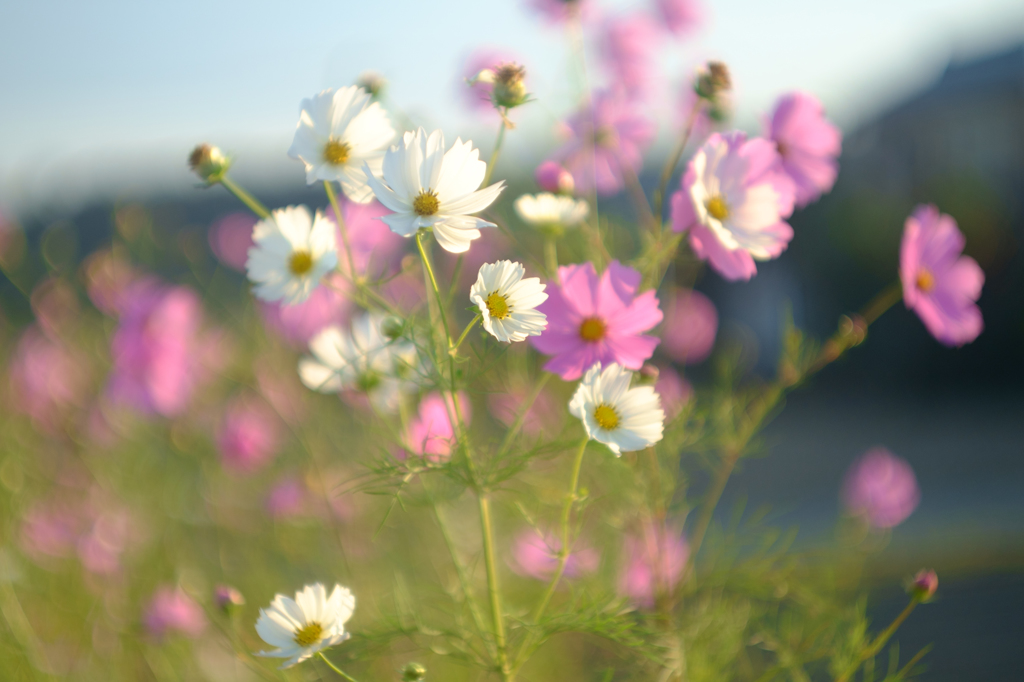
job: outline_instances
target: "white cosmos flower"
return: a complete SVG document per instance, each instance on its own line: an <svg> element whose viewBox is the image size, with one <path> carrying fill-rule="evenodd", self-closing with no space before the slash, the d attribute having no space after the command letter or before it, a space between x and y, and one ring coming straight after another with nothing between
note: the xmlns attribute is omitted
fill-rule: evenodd
<svg viewBox="0 0 1024 682"><path fill-rule="evenodd" d="M471 287L470 298L480 311L484 329L500 341L508 343L522 341L529 336L541 335L547 325L546 315L534 309L549 297L544 291L546 287L538 278L523 279L526 270L521 263L504 260L481 266L476 283Z"/></svg>
<svg viewBox="0 0 1024 682"><path fill-rule="evenodd" d="M514 207L519 216L526 222L538 227L572 227L577 225L585 219L589 211L589 204L584 200L577 200L568 196L557 195L550 193L542 193L535 195L526 194L519 197L514 203Z"/></svg>
<svg viewBox="0 0 1024 682"><path fill-rule="evenodd" d="M570 413L581 420L589 437L606 445L618 456L624 451L633 451L643 449L661 440L663 432L664 413L661 407L660 397L651 386L629 387L633 373L614 362L602 370L601 363L596 363L586 373L569 404Z"/></svg>
<svg viewBox="0 0 1024 682"><path fill-rule="evenodd" d="M479 228L496 227L493 223L469 215L487 208L497 197L505 186L503 181L478 190L486 173L486 164L479 159L479 150L459 138L446 153L443 133L439 129L428 136L422 127L414 132L406 132L402 141L387 151L383 161L383 181L368 175L368 181L377 199L395 214L381 217L394 232L406 237L412 236L421 228L431 228L439 244L450 253L462 253L468 250L472 240L480 237Z"/></svg>
<svg viewBox="0 0 1024 682"><path fill-rule="evenodd" d="M254 246L249 249L246 267L248 279L255 283L254 294L265 301L282 301L287 304L296 304L305 301L320 282L321 278L337 266L336 224L318 210L313 218L305 206L291 206L273 211L269 217L258 222L253 229Z"/></svg>
<svg viewBox="0 0 1024 682"><path fill-rule="evenodd" d="M402 392L416 390L415 380L422 372L416 347L408 340L390 338L384 332L385 325L389 323L388 318L378 313L367 313L354 320L349 332L336 325L322 330L310 342L310 355L299 360L298 370L301 381L310 389L325 393L333 393L348 389L364 391L379 410L390 412L397 410Z"/></svg>
<svg viewBox="0 0 1024 682"><path fill-rule="evenodd" d="M351 636L343 627L352 614L355 606L355 598L349 589L336 584L329 597L323 584L317 583L305 587L297 593L294 600L278 593L267 609L261 609L256 629L260 637L268 644L277 648L272 651L262 651L257 654L261 656L289 659L280 667L287 668L311 657L322 650L345 641Z"/></svg>
<svg viewBox="0 0 1024 682"><path fill-rule="evenodd" d="M338 90L328 89L311 98L302 100L299 122L288 155L304 162L308 185L320 180L339 182L346 196L357 203L368 203L374 195L366 183L367 172L379 174L384 152L396 135L383 108L361 87L349 86Z"/></svg>

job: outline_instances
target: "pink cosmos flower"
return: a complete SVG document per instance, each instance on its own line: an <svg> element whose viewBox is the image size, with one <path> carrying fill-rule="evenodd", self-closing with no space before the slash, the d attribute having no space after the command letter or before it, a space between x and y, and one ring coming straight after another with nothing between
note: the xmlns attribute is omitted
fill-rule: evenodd
<svg viewBox="0 0 1024 682"><path fill-rule="evenodd" d="M218 435L217 442L225 467L236 472L247 473L258 470L270 462L275 455L280 444L280 429L277 418L273 411L261 403L252 400L234 399L227 408Z"/></svg>
<svg viewBox="0 0 1024 682"><path fill-rule="evenodd" d="M38 427L48 429L53 428L70 407L81 402L88 378L83 368L84 363L60 342L45 335L35 326L31 326L23 333L12 354L9 369L9 403L12 409L28 415Z"/></svg>
<svg viewBox="0 0 1024 682"><path fill-rule="evenodd" d="M658 376L654 387L661 399L661 404L667 420L675 419L686 404L693 398L694 392L692 385L672 368L668 366L661 366L659 370Z"/></svg>
<svg viewBox="0 0 1024 682"><path fill-rule="evenodd" d="M832 189L838 172L837 159L841 152L842 134L836 126L826 119L822 105L814 96L801 92L794 92L781 97L776 104L771 118L765 121L765 136L776 144L782 163L783 170L794 181L796 205L801 208Z"/></svg>
<svg viewBox="0 0 1024 682"><path fill-rule="evenodd" d="M691 290L678 290L665 312L665 322L661 348L669 357L678 362L689 364L699 363L707 358L711 353L717 333L718 317L714 304L705 296L699 292Z"/></svg>
<svg viewBox="0 0 1024 682"><path fill-rule="evenodd" d="M556 194L572 194L575 186L572 174L556 161L547 160L543 162L536 168L534 176L539 187L545 191Z"/></svg>
<svg viewBox="0 0 1024 682"><path fill-rule="evenodd" d="M289 305L278 302L273 303L261 302L260 307L264 322L269 328L290 343L298 347L305 348L312 337L325 328L332 325L344 325L348 318L353 304L343 292L348 286L343 277L336 273L330 277L331 285L318 286L304 302L294 305Z"/></svg>
<svg viewBox="0 0 1024 682"><path fill-rule="evenodd" d="M657 9L666 29L672 34L678 37L682 37L690 34L696 30L702 22L704 13L703 8L697 0L656 0Z"/></svg>
<svg viewBox="0 0 1024 682"><path fill-rule="evenodd" d="M162 586L156 590L145 613L144 620L148 633L157 638L162 638L168 634L179 633L191 638L197 638L204 632L207 623L205 616L200 606L180 588Z"/></svg>
<svg viewBox="0 0 1024 682"><path fill-rule="evenodd" d="M756 274L755 260L769 260L779 256L793 236L792 227L784 220L792 213L794 202L793 182L781 170L780 158L774 144L762 138L748 139L742 131L723 135L714 132L693 158L681 182L681 189L673 194L671 205L672 230L680 232L689 230L689 241L697 256L708 261L727 280L748 280Z"/></svg>
<svg viewBox="0 0 1024 682"><path fill-rule="evenodd" d="M607 20L603 27L600 45L600 51L605 67L612 76L612 89L619 89L631 98L641 98L648 94L654 85L655 77L655 51L659 45L661 35L654 21L643 13L635 13L629 16Z"/></svg>
<svg viewBox="0 0 1024 682"><path fill-rule="evenodd" d="M221 218L210 227L208 233L208 239L211 249L218 260L228 267L239 272L244 272L249 250L254 244L252 237L253 229L258 220L252 213L235 212Z"/></svg>
<svg viewBox="0 0 1024 682"><path fill-rule="evenodd" d="M280 479L270 490L266 500L266 510L271 517L278 519L284 519L299 516L307 511L308 503L308 489L302 480L293 476L287 476Z"/></svg>
<svg viewBox="0 0 1024 682"><path fill-rule="evenodd" d="M365 204L358 204L340 196L339 200L342 210L357 276L366 276L372 278L384 277L395 273L406 242L403 237L391 231L385 223L377 218L391 213L375 200ZM337 238L339 267L348 274L349 267L347 255L344 251L344 242L339 228ZM327 217L333 221L334 215L333 206L326 210Z"/></svg>
<svg viewBox="0 0 1024 682"><path fill-rule="evenodd" d="M406 449L414 455L424 457L428 462L437 463L447 461L455 444L455 432L452 422L455 416L451 398L435 392L424 397L420 403L417 416L410 420L405 436ZM459 394L459 405L463 420L468 424L470 417L470 404L463 394Z"/></svg>
<svg viewBox="0 0 1024 682"><path fill-rule="evenodd" d="M574 114L566 123L571 137L556 155L573 176L577 193L586 194L595 189L599 194L608 195L618 192L624 185L624 173L638 173L642 165L642 153L654 138L655 127L625 95L617 92L599 91L594 96L592 105Z"/></svg>
<svg viewBox="0 0 1024 682"><path fill-rule="evenodd" d="M496 116L497 113L491 99L493 88L493 83L478 81L471 85L466 81L473 81L482 70L489 69L495 72L500 65L521 61L507 51L487 47L476 50L466 59L462 74L457 85L460 94L468 107L480 113L490 113Z"/></svg>
<svg viewBox="0 0 1024 682"><path fill-rule="evenodd" d="M984 326L981 312L976 304L985 280L983 271L974 259L961 255L966 241L952 216L940 213L934 205L921 205L906 219L900 254L900 274L906 306L916 312L932 335L946 346L960 346L977 338Z"/></svg>
<svg viewBox="0 0 1024 682"><path fill-rule="evenodd" d="M628 369L638 370L653 353L660 339L643 334L663 320L654 291L647 291L637 295L642 276L637 271L613 261L599 277L592 263L559 267L557 286L548 286L549 299L536 308L547 316L549 325L542 335L529 339L540 353L555 356L544 365L545 370L559 375L566 381L577 379L595 363L617 363Z"/></svg>
<svg viewBox="0 0 1024 682"><path fill-rule="evenodd" d="M150 281L136 284L126 303L112 341L113 367L107 390L113 400L144 412L173 416L183 412L203 375L203 355L209 344L200 338L201 304L195 293L187 287L165 287Z"/></svg>
<svg viewBox="0 0 1024 682"><path fill-rule="evenodd" d="M842 497L847 510L854 515L863 516L871 526L878 528L891 528L903 522L913 511L919 503L920 495L915 475L909 464L886 449L879 446L868 451L849 469L843 485Z"/></svg>
<svg viewBox="0 0 1024 682"><path fill-rule="evenodd" d="M551 23L566 23L575 18L585 18L591 10L591 0L530 0L529 4L536 11L541 14Z"/></svg>
<svg viewBox="0 0 1024 682"><path fill-rule="evenodd" d="M537 397L525 416L522 426L522 432L530 436L536 436L546 432L551 433L557 429L561 418L561 410L548 393L542 391ZM488 395L488 406L491 413L498 421L508 427L512 426L531 392L524 388L513 388L513 389L497 391Z"/></svg>
<svg viewBox="0 0 1024 682"><path fill-rule="evenodd" d="M528 528L519 533L514 542L512 567L517 573L539 580L546 580L551 578L557 568L559 560L558 555L561 550L561 542L554 533L541 534L536 529ZM599 554L594 549L584 547L574 549L567 558L562 577L570 579L594 572L598 568Z"/></svg>
<svg viewBox="0 0 1024 682"><path fill-rule="evenodd" d="M670 594L682 578L689 555L689 547L684 537L676 530L667 525L657 526L647 521L642 527L640 536L626 537L624 553L627 560L619 580L619 591L634 603L645 608L654 607L657 595Z"/></svg>

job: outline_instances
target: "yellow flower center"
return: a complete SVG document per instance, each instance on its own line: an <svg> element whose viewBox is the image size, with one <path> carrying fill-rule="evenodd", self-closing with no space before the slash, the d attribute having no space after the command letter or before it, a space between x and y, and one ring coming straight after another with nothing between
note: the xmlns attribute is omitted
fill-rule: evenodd
<svg viewBox="0 0 1024 682"><path fill-rule="evenodd" d="M490 294L486 300L486 306L490 316L495 319L502 320L510 315L511 309L507 301L506 297L495 291Z"/></svg>
<svg viewBox="0 0 1024 682"><path fill-rule="evenodd" d="M325 161L333 165L342 165L348 160L351 149L348 144L335 139L331 137L323 149L323 157Z"/></svg>
<svg viewBox="0 0 1024 682"><path fill-rule="evenodd" d="M923 268L918 271L916 278L916 285L918 289L925 293L930 292L935 286L935 279L931 272Z"/></svg>
<svg viewBox="0 0 1024 682"><path fill-rule="evenodd" d="M319 623L314 621L308 623L296 632L293 640L301 647L308 647L320 641L323 633L323 626Z"/></svg>
<svg viewBox="0 0 1024 682"><path fill-rule="evenodd" d="M613 407L607 404L603 403L594 408L594 419L601 428L608 431L616 429L619 424L619 418L617 413Z"/></svg>
<svg viewBox="0 0 1024 682"><path fill-rule="evenodd" d="M584 320L580 326L579 331L580 336L584 341L591 342L597 342L603 339L605 336L607 328L605 322L599 318L593 317Z"/></svg>
<svg viewBox="0 0 1024 682"><path fill-rule="evenodd" d="M416 214L420 216L431 216L437 213L439 209L439 201L435 192L431 190L427 190L420 193L413 201L413 209Z"/></svg>
<svg viewBox="0 0 1024 682"><path fill-rule="evenodd" d="M293 275L300 276L307 274L313 267L313 260L310 253L304 250L298 250L293 252L288 261L288 268Z"/></svg>
<svg viewBox="0 0 1024 682"><path fill-rule="evenodd" d="M721 221L726 219L729 215L729 208L724 198L720 195L715 195L708 200L706 204L706 209L711 216L717 220Z"/></svg>

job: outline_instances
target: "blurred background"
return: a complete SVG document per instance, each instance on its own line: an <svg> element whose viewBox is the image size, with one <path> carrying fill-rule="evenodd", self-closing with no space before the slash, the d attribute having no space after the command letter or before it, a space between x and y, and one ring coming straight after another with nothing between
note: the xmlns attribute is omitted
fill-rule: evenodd
<svg viewBox="0 0 1024 682"><path fill-rule="evenodd" d="M854 310L895 277L902 222L916 203L931 202L956 218L987 278L980 304L987 329L975 343L954 351L934 342L916 317L897 306L872 327L870 340L796 394L765 435L765 458L748 462L726 491L722 508L769 505L775 523L799 526L802 544L829 540L840 512L838 490L848 465L869 447L883 444L912 464L923 492L920 505L872 567L871 580L882 587L926 564L939 570L942 600L900 631L908 652L935 641L925 680L1024 680L1020 643L1024 637L1024 417L1024 5L1017 0L873 0L844 2L709 0L700 30L659 52L660 88L651 96L660 131L640 180L651 189L681 116L678 98L699 63L713 57L729 64L735 85L734 126L756 133L778 95L798 88L816 94L844 133L839 179L832 193L794 217L795 238L784 256L763 266L751 284L731 284L709 274L696 285L718 306L722 332L748 341L752 366L769 373L779 353L779 313L790 305L797 324L820 337L832 332L839 314ZM2 248L42 253L39 270L73 271L93 253L135 229L148 230L154 246L150 267L172 281L209 249L205 231L240 206L220 188L200 189L184 162L193 145L208 140L235 157L234 176L270 205L325 203L320 192L306 188L300 163L286 158L300 101L319 90L351 83L369 69L387 79L386 100L413 124L439 128L489 149L496 122L465 106L466 60L480 48L495 48L524 62L536 102L516 112L517 128L510 135L497 175L528 192L532 168L559 142L559 123L573 107L570 58L564 35L515 1L235 3L41 2L0 6L0 240L19 224L26 240ZM33 315L16 282L5 279L0 287L0 314L7 348ZM881 587L869 603L880 624L901 608L893 588ZM601 5L610 16L641 4L609 1Z"/></svg>

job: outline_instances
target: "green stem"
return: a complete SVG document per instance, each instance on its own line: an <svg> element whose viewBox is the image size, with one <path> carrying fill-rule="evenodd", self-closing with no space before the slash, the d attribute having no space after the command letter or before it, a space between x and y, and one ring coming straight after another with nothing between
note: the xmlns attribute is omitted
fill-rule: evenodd
<svg viewBox="0 0 1024 682"><path fill-rule="evenodd" d="M353 281L357 281L357 276L350 242L343 214L339 205L337 195L330 181L324 180L323 184L330 203L333 209L336 223L339 228L346 254L349 267L349 274Z"/></svg>
<svg viewBox="0 0 1024 682"><path fill-rule="evenodd" d="M321 651L316 655L327 664L327 666L340 676L349 682L358 682L356 679L344 672L332 663Z"/></svg>
<svg viewBox="0 0 1024 682"><path fill-rule="evenodd" d="M258 200L228 177L225 175L219 178L218 182L231 192L261 219L265 219L270 216L270 212Z"/></svg>
<svg viewBox="0 0 1024 682"><path fill-rule="evenodd" d="M549 235L545 237L544 248L544 257L545 267L549 278L553 279L557 277L558 264L557 245L555 238Z"/></svg>
<svg viewBox="0 0 1024 682"><path fill-rule="evenodd" d="M866 325L870 325L903 297L902 285L900 281L896 281L891 284L866 305L865 305L860 314Z"/></svg>
<svg viewBox="0 0 1024 682"><path fill-rule="evenodd" d="M881 649L921 601L917 598L913 598L907 606L883 632L879 634L871 644L864 648L855 663L835 680L835 682L847 682L856 672L863 663L877 655Z"/></svg>
<svg viewBox="0 0 1024 682"><path fill-rule="evenodd" d="M452 354L456 353L461 344L475 325L482 319L482 315L479 312L467 325L456 342L451 347L449 351Z"/></svg>
<svg viewBox="0 0 1024 682"><path fill-rule="evenodd" d="M656 218L660 223L664 216L664 203L669 181L689 141L697 117L704 102L703 98L698 97L691 111L679 141L663 168L658 189L654 196L654 202L656 213Z"/></svg>
<svg viewBox="0 0 1024 682"><path fill-rule="evenodd" d="M437 282L430 259L423 242L426 232L421 230L416 234L416 242L426 276L427 282L434 293L434 299L437 310L436 314L440 317L445 334L446 345L450 348L451 344L451 337L442 301Z"/></svg>
<svg viewBox="0 0 1024 682"><path fill-rule="evenodd" d="M488 162L486 172L480 187L486 187L492 177L494 168L500 153L503 143L507 126L503 116L499 129L495 145Z"/></svg>
<svg viewBox="0 0 1024 682"><path fill-rule="evenodd" d="M481 492L478 497L481 525L484 547L485 563L497 656L497 662L503 680L510 681L513 677L509 665L503 612L500 594L500 586L498 581L491 516L490 499L486 492Z"/></svg>

